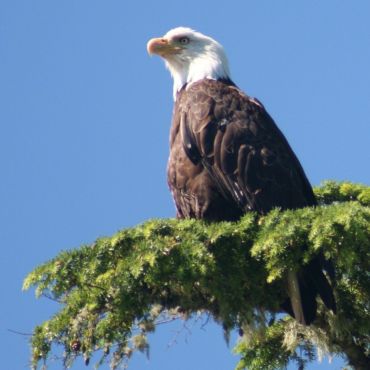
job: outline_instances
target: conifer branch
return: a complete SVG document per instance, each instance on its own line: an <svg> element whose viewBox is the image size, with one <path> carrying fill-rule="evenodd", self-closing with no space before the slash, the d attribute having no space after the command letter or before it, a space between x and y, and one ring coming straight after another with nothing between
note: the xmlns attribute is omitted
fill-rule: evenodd
<svg viewBox="0 0 370 370"><path fill-rule="evenodd" d="M100 364L109 359L113 369L130 358L134 350L148 353L149 346L146 334L154 331L157 324L178 317L186 319L200 312L207 313L223 326L226 334L233 329L239 329L241 336L235 350L241 358L237 369L277 369L294 360L300 368L316 358L316 349L324 353L345 355L354 369L362 369L369 365L370 289L369 279L370 251L370 188L359 184L328 182L315 190L321 206L290 211L272 210L267 216L259 217L254 213L247 214L238 222L207 223L195 220L150 220L136 227L123 230L109 238L98 239L94 244L63 252L50 261L38 267L25 278L24 289L35 287L37 296L45 295L60 303L60 310L51 318L35 328L32 338L32 357L33 369L53 354L53 346L61 345L65 352L63 362L70 365L77 356L83 356L87 364L93 352L102 351ZM284 277L288 269L296 269L319 254L334 262L336 273L335 293L338 307L337 316L329 311L319 302L318 318L312 326L301 326L287 315L280 315L280 304L286 297Z"/></svg>

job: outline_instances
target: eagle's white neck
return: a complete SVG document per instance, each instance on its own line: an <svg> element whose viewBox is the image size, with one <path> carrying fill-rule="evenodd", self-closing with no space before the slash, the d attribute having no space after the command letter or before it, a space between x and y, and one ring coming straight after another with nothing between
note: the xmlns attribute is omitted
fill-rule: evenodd
<svg viewBox="0 0 370 370"><path fill-rule="evenodd" d="M177 94L185 84L189 85L204 78L213 79L230 78L228 63L226 56L221 45L215 42L208 45L200 51L195 49L193 50L186 50L186 52L179 55L174 55L173 57L166 59L166 66L170 71L174 81L173 90L173 96L175 101Z"/></svg>

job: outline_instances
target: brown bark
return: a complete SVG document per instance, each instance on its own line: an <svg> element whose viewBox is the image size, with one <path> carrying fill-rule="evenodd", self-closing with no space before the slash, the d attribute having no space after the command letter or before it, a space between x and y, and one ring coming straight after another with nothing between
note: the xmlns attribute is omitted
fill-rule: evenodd
<svg viewBox="0 0 370 370"><path fill-rule="evenodd" d="M350 365L356 370L369 370L370 368L370 357L366 355L365 348L363 348L363 346L356 345L352 340L347 346L343 346L344 353L345 353L348 359L349 365Z"/></svg>
<svg viewBox="0 0 370 370"><path fill-rule="evenodd" d="M353 338L343 338L343 340L336 340L336 344L341 348L343 353L346 355L349 365L353 367L353 369L358 370L370 370L370 357L366 354L366 350L363 345L356 344Z"/></svg>

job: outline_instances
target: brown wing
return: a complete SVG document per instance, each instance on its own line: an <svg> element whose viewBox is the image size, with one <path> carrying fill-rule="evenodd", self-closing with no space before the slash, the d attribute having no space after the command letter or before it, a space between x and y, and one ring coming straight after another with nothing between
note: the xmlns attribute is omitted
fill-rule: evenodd
<svg viewBox="0 0 370 370"><path fill-rule="evenodd" d="M224 197L235 202L243 211L253 210L264 213L275 207L288 208L297 208L316 204L311 187L297 158L283 135L261 104L256 100L248 97L235 87L219 81L209 80L204 80L194 84L178 96L177 109L180 115L180 132L185 152L194 165L202 164L216 184L219 191Z"/></svg>
<svg viewBox="0 0 370 370"><path fill-rule="evenodd" d="M179 218L200 218L210 220L236 220L248 210L253 210L263 214L275 207L288 208L292 209L316 204L312 189L297 158L283 135L261 104L257 101L248 97L234 86L221 81L203 80L192 85L178 94L171 132L171 149L168 172L169 184L175 200ZM335 301L330 285L322 271L322 264L319 256L296 273L292 271L287 277L287 287L289 299L281 306L301 323L309 324L314 320L316 313L316 295L320 295L326 306L335 312Z"/></svg>

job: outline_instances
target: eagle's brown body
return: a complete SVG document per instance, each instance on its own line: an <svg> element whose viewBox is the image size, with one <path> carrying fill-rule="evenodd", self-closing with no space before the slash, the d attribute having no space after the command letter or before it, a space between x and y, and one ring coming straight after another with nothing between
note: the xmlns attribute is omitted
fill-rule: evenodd
<svg viewBox="0 0 370 370"><path fill-rule="evenodd" d="M315 197L300 163L283 135L262 105L256 100L245 95L230 81L221 81L204 79L180 90L175 103L170 139L170 155L168 163L168 182L176 205L178 218L195 218L213 221L235 221L248 211L255 211L263 215L276 206L286 210L316 205ZM317 257L297 273L290 273L287 282L291 297L280 305L301 323L309 324L315 319L317 307L316 296L320 295L327 307L335 311L335 302L331 288L322 270L322 264ZM301 314L299 306L304 310Z"/></svg>
<svg viewBox="0 0 370 370"><path fill-rule="evenodd" d="M310 185L300 164L285 138L261 104L257 101L245 95L230 82L204 79L191 85L188 89L184 87L178 94L174 110L170 141L170 156L168 164L168 182L177 207L178 218L195 218L211 220L236 220L248 211L256 211L263 214L275 207L291 209L315 205L316 201Z"/></svg>
<svg viewBox="0 0 370 370"><path fill-rule="evenodd" d="M168 165L168 183L174 198L178 218L194 218L212 221L236 221L249 210L264 214L276 207L283 209L292 209L317 205L312 189L298 160L285 138L259 101L245 95L231 82L227 59L223 47L215 39L185 27L178 27L167 32L163 37L151 39L147 45L148 53L162 56L173 78L175 103L170 139L170 155ZM319 294L327 307L335 311L335 302L331 288L322 270L324 261L319 256L296 271L290 271L286 273L287 293L287 300L281 303L281 307L295 317L299 323L308 324L314 320L316 313L316 298Z"/></svg>

